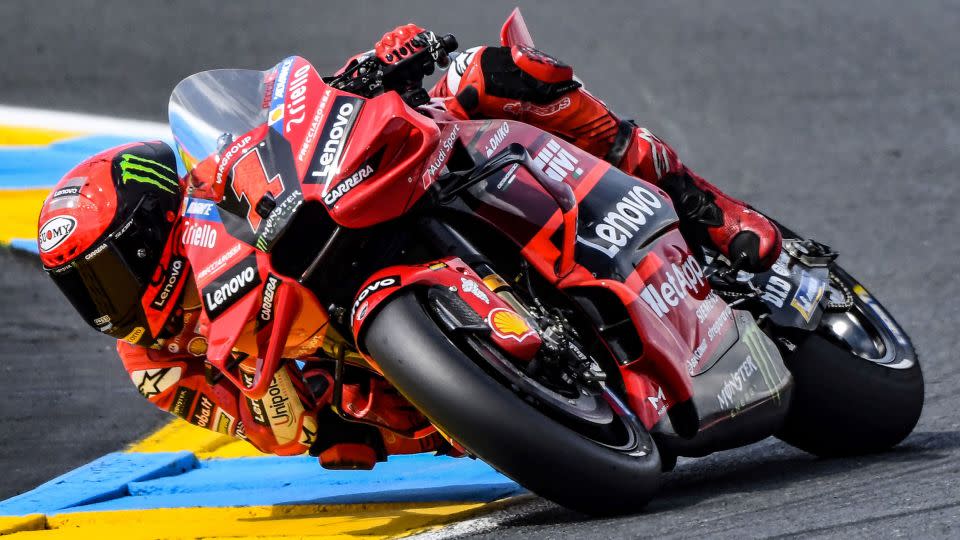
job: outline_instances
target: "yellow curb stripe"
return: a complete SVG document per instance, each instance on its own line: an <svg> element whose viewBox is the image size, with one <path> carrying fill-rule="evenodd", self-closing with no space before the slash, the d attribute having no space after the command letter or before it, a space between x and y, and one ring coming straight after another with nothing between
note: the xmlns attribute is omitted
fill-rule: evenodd
<svg viewBox="0 0 960 540"><path fill-rule="evenodd" d="M155 538L361 538L372 540L414 534L473 514L483 503L422 503L417 504L313 505L210 508L189 508L68 513L43 517L31 516L31 523L45 525L45 529L20 528L20 538L122 538L126 539Z"/></svg>
<svg viewBox="0 0 960 540"><path fill-rule="evenodd" d="M31 514L26 516L0 516L0 535L5 535L19 532L43 530L46 528L46 516L41 514Z"/></svg>
<svg viewBox="0 0 960 540"><path fill-rule="evenodd" d="M200 459L210 458L255 457L264 455L247 442L201 428L179 419L175 419L142 440L130 446L126 451L142 453L191 451Z"/></svg>
<svg viewBox="0 0 960 540"><path fill-rule="evenodd" d="M3 218L0 222L0 243L8 243L15 238L31 239L37 237L37 224L39 215L43 202L50 191L49 189L30 189L28 190L0 190L0 214Z"/></svg>
<svg viewBox="0 0 960 540"><path fill-rule="evenodd" d="M84 132L54 130L50 129L19 126L12 126L0 125L0 146L45 146L63 140L84 135Z"/></svg>

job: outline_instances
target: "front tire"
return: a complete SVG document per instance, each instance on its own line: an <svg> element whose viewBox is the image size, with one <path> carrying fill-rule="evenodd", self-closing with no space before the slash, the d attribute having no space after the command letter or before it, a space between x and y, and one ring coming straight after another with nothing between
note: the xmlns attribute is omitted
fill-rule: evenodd
<svg viewBox="0 0 960 540"><path fill-rule="evenodd" d="M590 514L603 515L636 512L652 497L658 488L661 465L656 447L648 433L638 424L642 451L625 454L591 440L544 414L482 368L443 332L413 290L398 294L379 310L366 329L362 343L390 382L440 429L489 464L531 491L571 509Z"/></svg>

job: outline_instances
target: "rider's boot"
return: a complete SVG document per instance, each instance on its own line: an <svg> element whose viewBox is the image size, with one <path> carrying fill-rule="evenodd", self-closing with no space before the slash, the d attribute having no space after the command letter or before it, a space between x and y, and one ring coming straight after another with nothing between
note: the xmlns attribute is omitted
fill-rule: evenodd
<svg viewBox="0 0 960 540"><path fill-rule="evenodd" d="M345 420L328 409L322 410L319 415L320 432L310 450L310 455L317 456L322 467L329 469L371 470L379 462L385 461L388 455L418 453L443 449L447 446L445 440L437 434L415 439L400 436L394 431L407 432L427 423L426 419L388 383L378 378L371 378L363 384L349 383L343 384L342 407L344 412L353 417L356 421ZM328 371L321 368L312 368L303 374L319 403L332 403L333 380Z"/></svg>
<svg viewBox="0 0 960 540"><path fill-rule="evenodd" d="M447 73L431 90L431 95L440 98L448 111L462 118L508 118L531 124L550 132L634 175L659 185L670 195L681 218L681 227L688 239L714 247L739 268L756 271L766 269L776 261L781 248L780 232L774 224L741 201L727 195L683 165L670 147L647 130L615 116L604 103L585 90L573 77L572 68L539 51L523 47L477 47L466 51L455 59Z"/></svg>

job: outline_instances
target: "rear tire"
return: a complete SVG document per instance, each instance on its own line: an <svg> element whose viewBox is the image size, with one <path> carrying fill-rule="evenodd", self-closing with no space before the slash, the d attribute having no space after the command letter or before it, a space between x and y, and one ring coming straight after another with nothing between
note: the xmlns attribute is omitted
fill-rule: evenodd
<svg viewBox="0 0 960 540"><path fill-rule="evenodd" d="M815 334L810 334L793 353L785 354L785 363L795 379L794 394L788 414L778 437L794 446L819 456L845 456L883 451L901 442L915 427L921 414L924 398L924 381L916 353L903 332L889 316L878 316L879 303L871 297L869 303L860 298L855 298L854 308L857 318L882 345L883 354L855 354L852 348L830 333L823 322ZM839 267L832 269L846 286L852 289L857 282Z"/></svg>
<svg viewBox="0 0 960 540"><path fill-rule="evenodd" d="M531 491L566 507L589 514L604 515L637 512L652 497L658 488L661 467L660 458L651 437L639 424L638 437L647 452L628 455L597 443L543 414L492 376L453 343L437 324L414 292L406 291L398 294L379 310L368 324L362 343L390 382L438 427L484 461Z"/></svg>

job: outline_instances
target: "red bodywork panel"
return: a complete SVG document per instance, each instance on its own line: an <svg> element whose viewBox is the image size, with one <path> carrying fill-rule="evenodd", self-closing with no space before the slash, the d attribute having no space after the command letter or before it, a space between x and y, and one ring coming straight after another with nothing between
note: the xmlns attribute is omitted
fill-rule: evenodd
<svg viewBox="0 0 960 540"><path fill-rule="evenodd" d="M479 315L490 329L490 339L506 353L519 360L531 360L539 350L542 340L533 328L503 300L486 286L482 278L459 258L448 258L421 265L392 266L379 271L369 278L355 300L351 314L351 318L355 342L360 343L359 337L363 331L366 321L370 320L384 302L402 290L414 287L441 287L455 292L472 309ZM375 359L367 358L374 366Z"/></svg>

